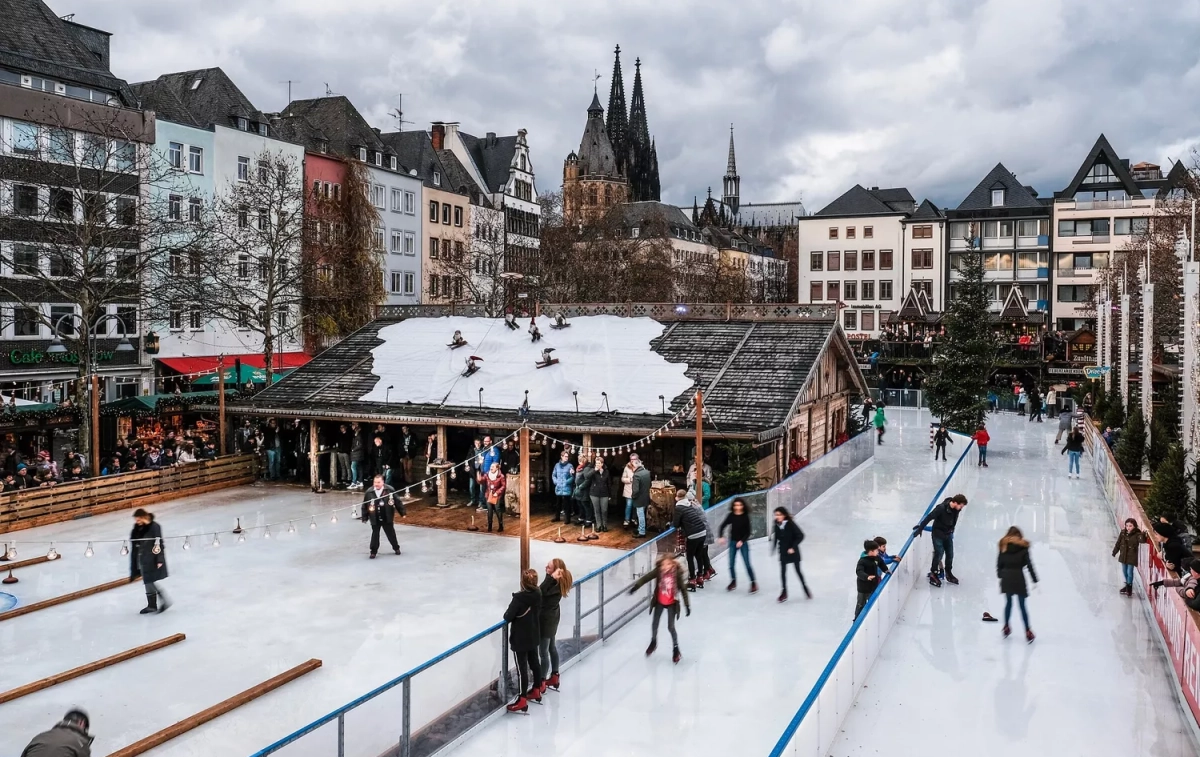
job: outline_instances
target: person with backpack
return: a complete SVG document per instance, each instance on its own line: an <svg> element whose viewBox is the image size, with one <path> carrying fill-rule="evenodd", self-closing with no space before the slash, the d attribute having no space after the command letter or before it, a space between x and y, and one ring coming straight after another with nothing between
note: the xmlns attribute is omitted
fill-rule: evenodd
<svg viewBox="0 0 1200 757"><path fill-rule="evenodd" d="M1079 431L1074 429L1069 432L1065 445L1059 453L1068 455L1068 477L1069 479L1073 471L1077 479L1081 477L1081 472L1080 462L1084 449L1084 437Z"/></svg>
<svg viewBox="0 0 1200 757"><path fill-rule="evenodd" d="M990 441L990 437L984 425L981 423L972 438L975 442L978 449L978 460L977 467L988 467L987 458L987 448Z"/></svg>
<svg viewBox="0 0 1200 757"><path fill-rule="evenodd" d="M948 582L958 585L959 581L952 572L954 556L953 537L959 515L967 503L967 498L961 492L936 505L913 529L914 535L920 537L924 532L926 525L932 523L933 554L929 576L930 583L936 587L942 586L938 573L944 556L945 560L945 575Z"/></svg>
<svg viewBox="0 0 1200 757"><path fill-rule="evenodd" d="M1120 591L1121 594L1132 597L1133 589L1134 572L1138 564L1140 544L1149 542L1149 536L1145 531L1139 528L1137 521L1133 518L1127 518L1117 538L1116 543L1112 551L1112 555L1117 558L1121 565L1125 584Z"/></svg>
<svg viewBox="0 0 1200 757"><path fill-rule="evenodd" d="M944 426L939 426L934 435L935 461L937 460L940 454L942 460L946 461L946 447L947 443L953 443L950 433Z"/></svg>
<svg viewBox="0 0 1200 757"><path fill-rule="evenodd" d="M785 507L781 506L774 509L774 521L772 537L772 551L778 550L780 563L781 591L777 601L781 603L788 601L787 582L787 567L792 565L800 581L807 599L812 599L812 595L806 582L800 567L801 558L800 545L806 536L794 521Z"/></svg>
<svg viewBox="0 0 1200 757"><path fill-rule="evenodd" d="M690 602L687 591L682 591L683 579L683 569L671 555L665 552L660 555L655 568L638 579L628 592L632 595L640 588L650 581L655 581L651 598L652 638L645 654L649 656L657 649L657 635L660 619L663 613L667 614L668 630L672 639L673 649L672 662L677 663L681 660L681 656L675 622L679 615L680 595L687 616L690 616Z"/></svg>
<svg viewBox="0 0 1200 757"><path fill-rule="evenodd" d="M1011 633L1010 621L1013 597L1017 597L1025 631L1027 643L1033 643L1035 636L1031 630L1025 601L1028 593L1024 573L1027 569L1034 583L1039 581L1029 556L1029 542L1025 540L1019 528L1013 525L999 541L997 563L997 576L1000 581L1000 590L1006 597L1004 616L1003 636L1007 638Z"/></svg>
<svg viewBox="0 0 1200 757"><path fill-rule="evenodd" d="M731 502L730 511L719 527L718 531L723 541L726 528L730 528L729 558L731 577L731 581L727 587L727 591L735 590L737 585L736 574L736 566L737 558L740 552L751 583L749 592L754 595L757 591L756 578L750 562L750 547L749 542L752 532L751 522L744 499L736 498Z"/></svg>
<svg viewBox="0 0 1200 757"><path fill-rule="evenodd" d="M879 585L883 575L891 573L885 562L879 555L879 544L872 540L865 540L863 552L856 565L856 581L857 597L853 620L857 620L863 608Z"/></svg>

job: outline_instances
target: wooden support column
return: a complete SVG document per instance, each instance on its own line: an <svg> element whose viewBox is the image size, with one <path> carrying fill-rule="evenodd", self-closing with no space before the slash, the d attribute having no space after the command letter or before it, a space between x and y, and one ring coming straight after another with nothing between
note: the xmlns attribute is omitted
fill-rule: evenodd
<svg viewBox="0 0 1200 757"><path fill-rule="evenodd" d="M218 407L219 455L224 456L227 452L227 432L225 404L224 361L224 355L219 355L217 365L218 391Z"/></svg>
<svg viewBox="0 0 1200 757"><path fill-rule="evenodd" d="M519 440L520 490L519 495L520 517L520 563L522 572L530 568L530 486L531 482L530 457L530 434L527 426L522 426L519 433Z"/></svg>
<svg viewBox="0 0 1200 757"><path fill-rule="evenodd" d="M448 476L446 471L442 470L437 477L437 507L448 507ZM449 460L447 450L447 434L445 425L437 425L437 457L447 461Z"/></svg>
<svg viewBox="0 0 1200 757"><path fill-rule="evenodd" d="M592 444L593 438L590 433L584 433L582 436L582 444L583 450L590 454L592 449ZM582 454L580 458L582 461Z"/></svg>
<svg viewBox="0 0 1200 757"><path fill-rule="evenodd" d="M701 390L697 390L696 397L696 419L695 440L696 448L695 455L696 477L695 482L697 502L703 502L703 432L702 428L703 420L703 399Z"/></svg>
<svg viewBox="0 0 1200 757"><path fill-rule="evenodd" d="M320 476L320 457L319 432L318 423L315 419L309 421L309 431L310 435L309 444L309 453L310 481L312 491L318 493L323 493Z"/></svg>
<svg viewBox="0 0 1200 757"><path fill-rule="evenodd" d="M90 462L94 476L98 476L101 468L99 463L100 451L100 412L99 389L99 376L93 372L91 379L91 437Z"/></svg>

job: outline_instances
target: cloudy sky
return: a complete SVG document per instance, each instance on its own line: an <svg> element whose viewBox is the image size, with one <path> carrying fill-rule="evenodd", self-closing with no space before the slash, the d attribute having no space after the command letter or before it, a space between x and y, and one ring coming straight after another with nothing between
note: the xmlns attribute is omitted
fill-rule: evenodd
<svg viewBox="0 0 1200 757"><path fill-rule="evenodd" d="M540 192L560 186L562 161L581 137L595 69L606 105L614 44L621 44L628 93L632 88L633 58L641 56L651 132L657 139L664 200L687 205L710 186L719 192L730 123L735 123L743 202L802 199L814 211L853 184L907 187L941 205L956 205L998 160L1045 196L1064 186L1102 130L1122 157L1159 163L1188 156L1200 132L1200 0L1140 3L1129 0L722 0L603 0L583 3L540 0L338 0L207 0L203 3L115 0L48 0L56 12L113 32L113 72L133 82L174 71L221 65L261 110L281 110L291 78L294 97L314 97L330 90L350 97L373 125L390 130L401 93L408 128L426 128L431 120L458 120L469 133L529 131Z"/></svg>

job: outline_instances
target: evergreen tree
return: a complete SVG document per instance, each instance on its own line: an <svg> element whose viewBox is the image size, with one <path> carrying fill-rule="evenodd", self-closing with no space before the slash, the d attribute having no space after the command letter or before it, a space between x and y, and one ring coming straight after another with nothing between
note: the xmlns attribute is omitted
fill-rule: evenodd
<svg viewBox="0 0 1200 757"><path fill-rule="evenodd" d="M1188 499L1188 483L1185 473L1185 457L1182 445L1171 444L1164 459L1158 467L1152 479L1152 484L1145 503L1145 509L1149 518L1156 519L1161 516L1172 518L1186 511L1190 517L1193 513L1186 506ZM1194 525L1194 518L1186 517L1189 524Z"/></svg>
<svg viewBox="0 0 1200 757"><path fill-rule="evenodd" d="M722 498L735 495L753 492L761 488L761 481L757 469L757 457L750 443L731 441L721 445L727 456L727 468L723 471L714 471L714 480L715 488L713 502L717 502L717 496ZM694 487L694 480L688 484Z"/></svg>
<svg viewBox="0 0 1200 757"><path fill-rule="evenodd" d="M1112 386L1105 399L1105 413L1102 417L1104 426L1115 429L1122 428L1125 424L1126 417L1124 405L1118 390L1116 381L1114 381Z"/></svg>
<svg viewBox="0 0 1200 757"><path fill-rule="evenodd" d="M1115 455L1118 465L1127 478L1134 479L1140 479L1146 452L1146 437L1144 420L1140 408L1136 408L1121 431L1115 451Z"/></svg>
<svg viewBox="0 0 1200 757"><path fill-rule="evenodd" d="M933 360L933 366L926 383L930 398L931 412L949 429L972 434L982 421L986 412L987 383L995 362L997 350L993 327L989 320L989 298L985 284L982 255L973 249L961 255L955 298L948 303L944 319L946 336Z"/></svg>
<svg viewBox="0 0 1200 757"><path fill-rule="evenodd" d="M1166 457L1171 446L1179 441L1179 421L1178 393L1174 386L1166 393L1164 403L1156 409L1151 424L1151 437L1148 453L1150 470L1152 474Z"/></svg>
<svg viewBox="0 0 1200 757"><path fill-rule="evenodd" d="M1088 389L1094 399L1092 415L1095 419L1103 420L1108 408L1108 400L1106 394L1103 390L1102 382L1097 381L1093 381Z"/></svg>

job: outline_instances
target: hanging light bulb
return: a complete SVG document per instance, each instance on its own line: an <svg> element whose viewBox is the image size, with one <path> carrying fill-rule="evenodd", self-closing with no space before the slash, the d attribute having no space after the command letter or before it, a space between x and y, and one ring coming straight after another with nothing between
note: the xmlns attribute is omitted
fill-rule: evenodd
<svg viewBox="0 0 1200 757"><path fill-rule="evenodd" d="M288 530L289 533L294 533L296 532L296 528L294 524L294 521L289 521L289 525Z"/></svg>
<svg viewBox="0 0 1200 757"><path fill-rule="evenodd" d="M269 525L265 527L263 539L271 539L271 534L270 527Z"/></svg>
<svg viewBox="0 0 1200 757"><path fill-rule="evenodd" d="M423 480L421 484L421 489L423 493L428 493L429 490L427 481Z"/></svg>
<svg viewBox="0 0 1200 757"><path fill-rule="evenodd" d="M185 536L185 539L182 545L182 549L186 551L190 549L190 536Z"/></svg>
<svg viewBox="0 0 1200 757"><path fill-rule="evenodd" d="M59 555L52 541L47 554L47 558L52 561L58 559Z"/></svg>
<svg viewBox="0 0 1200 757"><path fill-rule="evenodd" d="M336 512L335 510L331 515L331 523L335 525L338 521L338 520Z"/></svg>
<svg viewBox="0 0 1200 757"><path fill-rule="evenodd" d="M353 504L351 514L352 519L356 519L359 517L358 510L358 506Z"/></svg>
<svg viewBox="0 0 1200 757"><path fill-rule="evenodd" d="M243 531L244 532L238 534L238 543L243 543L246 541L245 532Z"/></svg>
<svg viewBox="0 0 1200 757"><path fill-rule="evenodd" d="M123 541L120 553L121 556L127 556L130 550L127 541Z"/></svg>
<svg viewBox="0 0 1200 757"><path fill-rule="evenodd" d="M162 553L161 539L156 536L154 544L152 548L152 554L158 555Z"/></svg>
<svg viewBox="0 0 1200 757"><path fill-rule="evenodd" d="M91 542L88 542L84 554L86 558L90 558L94 556L94 551Z"/></svg>
<svg viewBox="0 0 1200 757"><path fill-rule="evenodd" d="M456 468L451 468L450 473L450 479L455 481L456 477Z"/></svg>
<svg viewBox="0 0 1200 757"><path fill-rule="evenodd" d="M214 533L212 544L213 548L220 547L220 543L219 539L218 534Z"/></svg>
<svg viewBox="0 0 1200 757"><path fill-rule="evenodd" d="M315 522L315 516L312 516L310 522L310 527L309 525L310 530L316 530L317 526Z"/></svg>

